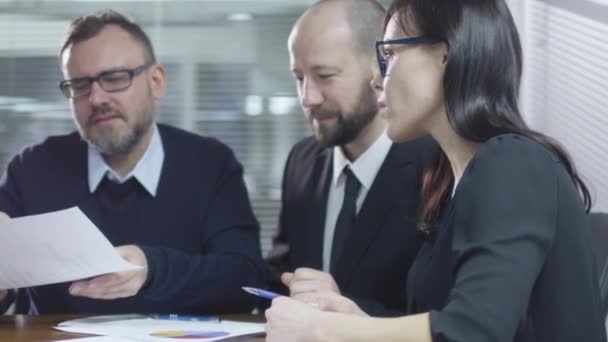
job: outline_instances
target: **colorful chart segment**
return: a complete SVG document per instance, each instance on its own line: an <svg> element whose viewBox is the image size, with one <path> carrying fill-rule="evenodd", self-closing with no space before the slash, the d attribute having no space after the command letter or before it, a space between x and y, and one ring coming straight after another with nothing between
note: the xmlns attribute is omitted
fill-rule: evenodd
<svg viewBox="0 0 608 342"><path fill-rule="evenodd" d="M174 339L192 339L211 338L215 338L227 336L230 334L228 332L220 331L161 331L150 334L150 336L157 337L162 337Z"/></svg>

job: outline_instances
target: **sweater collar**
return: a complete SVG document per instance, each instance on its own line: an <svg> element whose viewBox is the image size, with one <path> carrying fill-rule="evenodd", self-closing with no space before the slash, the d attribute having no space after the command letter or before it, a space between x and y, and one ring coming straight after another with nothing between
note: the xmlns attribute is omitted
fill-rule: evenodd
<svg viewBox="0 0 608 342"><path fill-rule="evenodd" d="M156 196L164 159L164 150L161 138L156 125L153 125L153 133L150 142L145 152L132 171L124 177L120 177L116 172L109 167L101 155L94 146L88 143L88 176L89 190L92 194L96 190L104 177L107 177L114 182L123 183L130 179L131 177L135 177L144 188L154 197Z"/></svg>

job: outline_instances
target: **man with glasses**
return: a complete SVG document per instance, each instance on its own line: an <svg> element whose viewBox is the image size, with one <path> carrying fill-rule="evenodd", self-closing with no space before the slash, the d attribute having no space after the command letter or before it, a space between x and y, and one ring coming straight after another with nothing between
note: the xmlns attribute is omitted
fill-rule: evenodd
<svg viewBox="0 0 608 342"><path fill-rule="evenodd" d="M60 82L60 88L70 103L79 133L50 137L40 144L27 148L11 161L0 183L0 210L13 217L43 213L78 206L99 228L126 260L144 267L140 270L110 274L75 282L30 288L28 294L39 313L116 313L139 312L203 313L244 312L252 308L255 300L240 289L243 285L260 286L264 281L264 269L259 246L259 228L252 212L242 177L242 168L230 149L216 140L202 137L165 125L155 123L155 102L164 95L166 82L165 70L156 60L151 43L142 29L132 21L113 11L103 11L74 20L59 54L65 80ZM0 291L3 298L9 292Z"/></svg>
<svg viewBox="0 0 608 342"><path fill-rule="evenodd" d="M296 144L291 151L285 168L278 236L275 241L275 254L268 261L275 278L273 284L276 291L282 289L276 278L283 270L280 281L288 287L291 296L302 299L319 291L334 291L352 298L369 314L384 316L397 315L405 311L407 273L420 244L415 231L423 168L435 145L428 137L406 143L393 144L385 134L386 125L369 82L379 72L374 47L375 41L382 37L382 22L385 12L374 0L325 0L317 3L300 17L291 31L288 42L291 72L296 81L298 95L303 112L311 124L314 135Z"/></svg>

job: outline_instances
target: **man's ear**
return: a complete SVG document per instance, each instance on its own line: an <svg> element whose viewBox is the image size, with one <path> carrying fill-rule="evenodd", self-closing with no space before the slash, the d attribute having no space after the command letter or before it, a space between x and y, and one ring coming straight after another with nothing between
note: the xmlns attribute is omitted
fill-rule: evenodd
<svg viewBox="0 0 608 342"><path fill-rule="evenodd" d="M375 59L375 56L370 69L371 71L371 73L372 79L378 77L380 74L380 69L376 57Z"/></svg>
<svg viewBox="0 0 608 342"><path fill-rule="evenodd" d="M150 86L153 96L158 99L164 96L166 92L166 72L164 68L159 64L155 64L151 66L151 69L148 75L149 79Z"/></svg>

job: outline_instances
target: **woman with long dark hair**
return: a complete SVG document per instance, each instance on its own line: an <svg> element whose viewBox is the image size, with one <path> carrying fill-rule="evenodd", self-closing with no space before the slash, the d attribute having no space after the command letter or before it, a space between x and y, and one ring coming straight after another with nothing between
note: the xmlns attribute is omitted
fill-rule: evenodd
<svg viewBox="0 0 608 342"><path fill-rule="evenodd" d="M349 299L329 293L312 294L306 304L284 297L276 298L267 313L267 340L272 341L519 341L573 341L600 342L606 339L590 242L590 229L586 213L592 204L589 193L564 149L554 140L527 127L518 110L518 96L522 65L521 49L517 31L505 0L395 0L390 8L385 25L384 41L377 43L380 74L371 85L377 90L380 106L384 106L391 139L403 142L429 133L439 143L441 150L425 174L419 228L425 242L409 274L407 291L410 315L398 318L369 318Z"/></svg>

